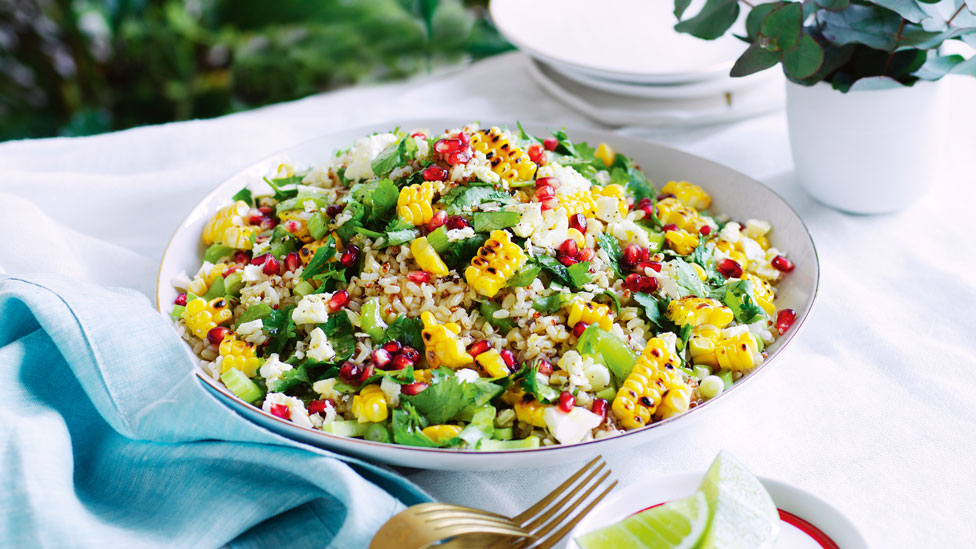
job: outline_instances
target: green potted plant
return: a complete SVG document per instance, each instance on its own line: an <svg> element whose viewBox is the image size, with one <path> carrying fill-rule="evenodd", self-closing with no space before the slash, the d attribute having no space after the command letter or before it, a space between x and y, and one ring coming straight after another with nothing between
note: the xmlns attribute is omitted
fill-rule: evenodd
<svg viewBox="0 0 976 549"><path fill-rule="evenodd" d="M730 71L732 76L745 76L780 64L788 80L787 106L790 140L799 183L815 198L838 209L859 213L879 213L901 209L914 201L937 176L945 111L944 88L938 81L949 73L976 76L976 58L943 52L948 41L960 41L976 48L976 0L804 0L751 4L743 0L750 10L736 34L749 45ZM740 17L739 0L707 0L696 14L687 13L691 0L675 0L676 30L704 39L714 39L728 32Z"/></svg>

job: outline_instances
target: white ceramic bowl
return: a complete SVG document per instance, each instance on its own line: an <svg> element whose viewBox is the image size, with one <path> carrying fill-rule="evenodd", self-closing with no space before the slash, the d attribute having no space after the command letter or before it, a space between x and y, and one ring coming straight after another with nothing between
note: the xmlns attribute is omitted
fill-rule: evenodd
<svg viewBox="0 0 976 549"><path fill-rule="evenodd" d="M798 317L789 332L768 347L769 357L762 365L742 378L733 388L687 413L619 436L572 445L490 452L409 447L336 436L294 425L242 401L199 369L199 378L220 400L245 417L282 435L332 450L390 464L420 468L455 470L484 470L530 467L580 460L601 453L606 454L649 442L674 430L689 428L694 420L703 418L723 402L735 396L745 394L752 380L773 364L784 347L796 336L812 306L818 286L819 266L814 244L805 226L792 208L770 189L740 173L708 160L656 143L597 130L568 128L567 132L575 142L608 142L618 151L632 157L658 186L670 180L688 180L702 185L713 197L712 211L724 213L735 219L759 218L772 222L771 244L789 254L797 267L779 286L778 307L795 309ZM177 293L170 283L180 271L191 273L198 271L205 248L200 237L204 225L217 209L231 202L231 197L241 188L260 180L282 162L287 161L299 166L319 164L360 137L398 126L407 130L426 129L438 133L445 129L463 126L469 121L445 120L407 120L340 131L320 137L267 158L237 173L221 183L197 205L180 224L164 252L157 281L156 297L159 310L168 315ZM524 123L527 131L537 135L548 135L547 127Z"/></svg>

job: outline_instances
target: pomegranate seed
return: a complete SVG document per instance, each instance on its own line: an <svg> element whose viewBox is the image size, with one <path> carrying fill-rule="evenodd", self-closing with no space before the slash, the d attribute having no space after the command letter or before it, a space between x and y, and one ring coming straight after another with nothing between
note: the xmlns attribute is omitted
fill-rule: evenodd
<svg viewBox="0 0 976 549"><path fill-rule="evenodd" d="M400 354L415 363L420 357L419 351L412 347L408 346L403 346Z"/></svg>
<svg viewBox="0 0 976 549"><path fill-rule="evenodd" d="M573 328L573 334L578 338L580 337L589 325L584 322L577 322Z"/></svg>
<svg viewBox="0 0 976 549"><path fill-rule="evenodd" d="M289 252L285 258L285 267L287 271L294 271L298 269L301 264L299 256L296 252Z"/></svg>
<svg viewBox="0 0 976 549"><path fill-rule="evenodd" d="M275 209L269 206L263 206L258 208L258 211L267 216L270 216L273 212L274 210Z"/></svg>
<svg viewBox="0 0 976 549"><path fill-rule="evenodd" d="M576 241L572 239L567 239L558 248L561 253L568 257L575 258L579 255L579 250L578 245Z"/></svg>
<svg viewBox="0 0 976 549"><path fill-rule="evenodd" d="M737 262L731 259L726 258L721 260L717 263L717 270L726 278L739 278L742 276L743 272L741 265Z"/></svg>
<svg viewBox="0 0 976 549"><path fill-rule="evenodd" d="M352 362L346 362L339 368L339 378L343 381L350 384L354 383L358 380L361 373L361 368L356 364Z"/></svg>
<svg viewBox="0 0 976 549"><path fill-rule="evenodd" d="M588 261L592 260L595 255L595 251L591 248L583 248L580 252L578 258L581 261Z"/></svg>
<svg viewBox="0 0 976 549"><path fill-rule="evenodd" d="M622 260L625 266L633 268L635 266L640 262L641 254L641 247L636 244L629 244L623 249Z"/></svg>
<svg viewBox="0 0 976 549"><path fill-rule="evenodd" d="M278 225L278 221L274 219L269 217L265 217L262 221L260 226L264 230L269 230L274 228Z"/></svg>
<svg viewBox="0 0 976 549"><path fill-rule="evenodd" d="M658 289L659 283L656 277L649 276L644 278L642 287L642 291L646 293L652 292Z"/></svg>
<svg viewBox="0 0 976 549"><path fill-rule="evenodd" d="M415 361L411 360L402 354L399 354L393 358L391 364L391 368L395 370L402 370L414 365Z"/></svg>
<svg viewBox="0 0 976 549"><path fill-rule="evenodd" d="M180 293L174 301L174 304L180 306L185 306L187 303L187 294L185 293Z"/></svg>
<svg viewBox="0 0 976 549"><path fill-rule="evenodd" d="M656 199L658 201L664 200L670 198L675 198L675 195L670 193L665 193L667 194L662 194L657 196Z"/></svg>
<svg viewBox="0 0 976 549"><path fill-rule="evenodd" d="M233 255L235 263L242 264L246 264L250 262L250 257L248 253L244 251L238 250Z"/></svg>
<svg viewBox="0 0 976 549"><path fill-rule="evenodd" d="M330 217L334 217L344 210L344 205L340 205L336 204L337 205L331 205L326 208L326 214Z"/></svg>
<svg viewBox="0 0 976 549"><path fill-rule="evenodd" d="M294 220L288 220L285 224L285 229L289 232L293 233L297 233L301 228L301 224Z"/></svg>
<svg viewBox="0 0 976 549"><path fill-rule="evenodd" d="M390 353L383 348L379 348L372 352L371 357L373 364L377 367L381 369L385 369L389 365L393 358Z"/></svg>
<svg viewBox="0 0 976 549"><path fill-rule="evenodd" d="M591 411L595 414L600 416L605 419L608 407L608 402L606 399L598 398L594 399L591 405Z"/></svg>
<svg viewBox="0 0 976 549"><path fill-rule="evenodd" d="M289 406L281 404L272 404L270 407L270 413L275 416L286 420L290 419L291 414Z"/></svg>
<svg viewBox="0 0 976 549"><path fill-rule="evenodd" d="M457 137L456 135L457 138L463 146L467 147L470 143L470 136L466 133L462 132L458 132Z"/></svg>
<svg viewBox="0 0 976 549"><path fill-rule="evenodd" d="M355 245L350 245L345 248L340 259L341 264L346 267L353 267L358 261L360 253L360 248Z"/></svg>
<svg viewBox="0 0 976 549"><path fill-rule="evenodd" d="M221 326L217 326L209 330L207 334L207 338L210 343L214 345L220 344L230 332L229 328Z"/></svg>
<svg viewBox="0 0 976 549"><path fill-rule="evenodd" d="M424 271L412 271L407 274L407 278L411 281L417 284L423 284L431 282L431 273Z"/></svg>
<svg viewBox="0 0 976 549"><path fill-rule="evenodd" d="M269 276L279 274L281 265L279 261L269 254L267 258L263 265L263 273Z"/></svg>
<svg viewBox="0 0 976 549"><path fill-rule="evenodd" d="M795 264L790 260L781 255L777 255L771 262L772 266L778 270L785 273L791 272L795 268Z"/></svg>
<svg viewBox="0 0 976 549"><path fill-rule="evenodd" d="M250 215L249 220L250 225L260 225L266 217L259 213Z"/></svg>
<svg viewBox="0 0 976 549"><path fill-rule="evenodd" d="M392 355L400 352L402 348L401 343L397 340L392 340L385 343L382 348Z"/></svg>
<svg viewBox="0 0 976 549"><path fill-rule="evenodd" d="M633 293L637 293L642 291L645 283L645 277L636 273L630 273L625 279L623 284L625 288L629 290Z"/></svg>
<svg viewBox="0 0 976 549"><path fill-rule="evenodd" d="M467 351L473 358L484 352L488 351L491 347L489 342L486 340L480 340L475 342L468 346Z"/></svg>
<svg viewBox="0 0 976 549"><path fill-rule="evenodd" d="M655 214L653 206L648 205L648 206L643 207L638 209L644 212L644 218L647 219L652 219Z"/></svg>
<svg viewBox="0 0 976 549"><path fill-rule="evenodd" d="M544 359L540 359L538 363L537 368L538 372L549 376L552 372L552 366L549 361Z"/></svg>
<svg viewBox="0 0 976 549"><path fill-rule="evenodd" d="M796 312L792 309L784 309L778 312L776 320L775 327L782 336L789 329L796 319Z"/></svg>
<svg viewBox="0 0 976 549"><path fill-rule="evenodd" d="M448 138L438 140L434 145L434 149L437 153L448 154L457 151L463 146L459 139L454 139Z"/></svg>
<svg viewBox="0 0 976 549"><path fill-rule="evenodd" d="M267 253L259 256L254 257L250 261L252 265L261 265L265 263L268 258L273 257L271 254Z"/></svg>
<svg viewBox="0 0 976 549"><path fill-rule="evenodd" d="M550 151L554 151L558 144L558 140L554 137L548 137L543 140L543 145L546 150Z"/></svg>
<svg viewBox="0 0 976 549"><path fill-rule="evenodd" d="M509 370L513 370L516 364L515 357L511 350L505 349L500 352L501 359L502 358Z"/></svg>
<svg viewBox="0 0 976 549"><path fill-rule="evenodd" d="M443 167L436 165L431 165L423 170L423 177L425 181L445 181L448 175L448 171Z"/></svg>
<svg viewBox="0 0 976 549"><path fill-rule="evenodd" d="M555 196L555 192L552 186L542 186L541 187L537 187L535 195L536 199L541 202L551 199Z"/></svg>
<svg viewBox="0 0 976 549"><path fill-rule="evenodd" d="M428 224L428 230L433 231L445 224L448 218L448 215L445 210L440 210L435 213L431 219Z"/></svg>
<svg viewBox="0 0 976 549"><path fill-rule="evenodd" d="M533 144L528 147L527 153L531 161L537 164L542 164L544 156L544 150L542 146L538 144Z"/></svg>
<svg viewBox="0 0 976 549"><path fill-rule="evenodd" d="M666 232L669 231L677 231L678 229L677 225L672 223L671 223L664 225L661 229Z"/></svg>
<svg viewBox="0 0 976 549"><path fill-rule="evenodd" d="M586 219L584 215L580 213L574 215L569 217L569 224L571 228L577 229L580 233L584 234L586 233L587 223Z"/></svg>
<svg viewBox="0 0 976 549"><path fill-rule="evenodd" d="M643 271L647 268L649 268L657 272L661 272L662 268L662 264L657 261L642 261L638 266L638 270Z"/></svg>
<svg viewBox="0 0 976 549"><path fill-rule="evenodd" d="M557 259L564 265L568 267L577 263L577 259L566 255L560 255Z"/></svg>
<svg viewBox="0 0 976 549"><path fill-rule="evenodd" d="M455 215L448 218L445 224L447 228L451 230L462 229L468 227L469 225L468 221L463 217L459 215Z"/></svg>
<svg viewBox="0 0 976 549"><path fill-rule="evenodd" d="M224 276L225 277L234 272L236 272L242 268L243 267L239 264L234 264L223 271L222 276Z"/></svg>
<svg viewBox="0 0 976 549"><path fill-rule="evenodd" d="M412 134L411 133L411 137L424 139L428 139L425 133L417 131Z"/></svg>
<svg viewBox="0 0 976 549"><path fill-rule="evenodd" d="M374 366L370 364L365 366L360 374L359 379L359 384L364 384L369 378L373 376L375 370Z"/></svg>
<svg viewBox="0 0 976 549"><path fill-rule="evenodd" d="M561 411L566 412L571 412L574 406L575 402L575 397L571 393L567 391L563 391L560 395L558 402L558 406Z"/></svg>
<svg viewBox="0 0 976 549"><path fill-rule="evenodd" d="M466 164L470 161L473 156L471 149L467 149L465 150L461 150L450 154L447 159L449 164L454 165L459 165Z"/></svg>
<svg viewBox="0 0 976 549"><path fill-rule="evenodd" d="M549 199L541 201L542 205L541 210L543 211L552 210L556 208L560 205L559 200L553 197Z"/></svg>
<svg viewBox="0 0 976 549"><path fill-rule="evenodd" d="M346 306L349 301L349 293L345 290L335 292L329 300L328 306L331 313L339 310Z"/></svg>
<svg viewBox="0 0 976 549"><path fill-rule="evenodd" d="M321 414L325 412L330 404L334 409L334 403L329 398L324 400L314 400L309 403L307 407L308 414L313 414L317 413Z"/></svg>
<svg viewBox="0 0 976 549"><path fill-rule="evenodd" d="M552 187L553 189L561 187L561 182L558 178L554 177L543 177L536 180L535 185L537 189L544 187Z"/></svg>
<svg viewBox="0 0 976 549"><path fill-rule="evenodd" d="M706 236L710 234L711 230L711 226L705 225L699 229L699 233Z"/></svg>
<svg viewBox="0 0 976 549"><path fill-rule="evenodd" d="M406 395L413 396L418 394L422 392L428 388L429 384L422 382L416 382L414 383L408 384L401 386L401 392Z"/></svg>

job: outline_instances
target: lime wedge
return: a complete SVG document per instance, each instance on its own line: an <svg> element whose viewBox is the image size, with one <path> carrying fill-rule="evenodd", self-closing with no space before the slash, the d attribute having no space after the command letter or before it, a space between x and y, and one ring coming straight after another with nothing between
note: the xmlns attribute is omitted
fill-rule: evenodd
<svg viewBox="0 0 976 549"><path fill-rule="evenodd" d="M584 549L625 549L629 548L656 549L689 549L696 546L708 525L709 508L705 497L701 491L694 495L646 510L607 527L584 534L575 540Z"/></svg>
<svg viewBox="0 0 976 549"><path fill-rule="evenodd" d="M701 488L706 496L711 513L711 521L702 544L701 549L719 548L724 549L758 549L773 546L779 533L780 521L777 508L759 480L747 470L745 466L727 452L721 452L714 461L704 479Z"/></svg>

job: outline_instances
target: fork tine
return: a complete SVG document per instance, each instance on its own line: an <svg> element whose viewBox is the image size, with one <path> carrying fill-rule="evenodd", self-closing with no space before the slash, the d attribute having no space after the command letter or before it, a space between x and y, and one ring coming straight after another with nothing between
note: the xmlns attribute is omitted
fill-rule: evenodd
<svg viewBox="0 0 976 549"><path fill-rule="evenodd" d="M490 517L514 523L514 520L502 515L487 511L461 506L449 504L438 504L415 512L419 516L429 517L432 515L446 513L463 513L471 515Z"/></svg>
<svg viewBox="0 0 976 549"><path fill-rule="evenodd" d="M437 530L437 535L444 539L470 533L491 534L503 535L513 537L522 537L531 535L525 530L512 525L506 526L502 525L494 526L475 525L464 523L459 523L450 527Z"/></svg>
<svg viewBox="0 0 976 549"><path fill-rule="evenodd" d="M549 549L567 535L572 528L584 517L617 485L616 479L601 493L594 498L590 503L572 518L556 532L541 540L538 543L533 549Z"/></svg>
<svg viewBox="0 0 976 549"><path fill-rule="evenodd" d="M478 517L471 515L458 514L449 516L427 519L425 522L435 529L439 529L448 528L458 524L482 525L491 526L503 526L516 528L527 532L528 531L506 519L499 519L488 517Z"/></svg>
<svg viewBox="0 0 976 549"><path fill-rule="evenodd" d="M563 483L522 513L512 518L514 522L521 524L527 520L540 512L553 500L568 488L590 468L598 463L602 458L602 456L597 456L569 478Z"/></svg>
<svg viewBox="0 0 976 549"><path fill-rule="evenodd" d="M544 524L537 528L535 527L528 529L539 538L544 538L550 531L558 526L564 520L575 511L576 507L584 502L589 496L609 475L611 471L607 471L601 478L580 495L563 511L554 517L552 517Z"/></svg>
<svg viewBox="0 0 976 549"><path fill-rule="evenodd" d="M610 474L610 469L605 467L605 463L600 463L597 468L584 478L580 483L570 490L558 501L545 510L545 514L541 514L526 524L522 524L526 529L533 530L546 520L547 517L559 511L569 503L576 495L593 481L594 477L603 471L603 476L593 484L589 491L591 491ZM568 510L572 509L571 505Z"/></svg>

